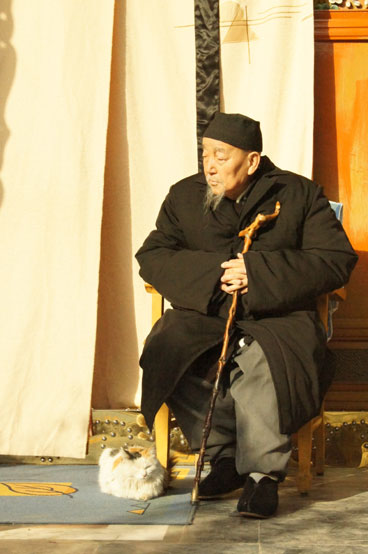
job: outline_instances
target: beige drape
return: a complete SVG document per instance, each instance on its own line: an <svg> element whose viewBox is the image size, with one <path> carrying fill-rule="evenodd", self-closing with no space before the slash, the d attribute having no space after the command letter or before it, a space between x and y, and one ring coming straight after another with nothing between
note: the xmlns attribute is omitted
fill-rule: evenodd
<svg viewBox="0 0 368 554"><path fill-rule="evenodd" d="M1 109L1 148L3 156L1 172L0 239L0 365L1 376L0 397L0 454L85 456L95 342L101 218L110 74L113 0L15 0L1 3L0 24L3 32L0 45Z"/></svg>
<svg viewBox="0 0 368 554"><path fill-rule="evenodd" d="M197 166L195 135L196 123L195 78L194 10L192 1L168 0L132 0L116 4L112 69L112 86L106 169L106 182L102 239L102 251L99 311L93 403L94 408L138 406L140 401L138 355L151 325L150 298L145 291L133 256L153 226L161 203L171 185L182 177L194 173Z"/></svg>
<svg viewBox="0 0 368 554"><path fill-rule="evenodd" d="M279 167L297 172L310 178L312 169L313 126L314 49L313 0L292 0L285 2L278 0L220 0L221 30L222 102L223 111L244 113L260 121L264 139L264 151Z"/></svg>

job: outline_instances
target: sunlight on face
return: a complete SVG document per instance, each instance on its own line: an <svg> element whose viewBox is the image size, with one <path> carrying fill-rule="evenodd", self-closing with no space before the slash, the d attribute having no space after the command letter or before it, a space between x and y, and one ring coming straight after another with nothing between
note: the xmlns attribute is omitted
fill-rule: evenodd
<svg viewBox="0 0 368 554"><path fill-rule="evenodd" d="M203 140L203 167L207 182L214 195L224 195L231 199L235 200L247 187L250 181L250 177L256 170L259 164L260 156L259 152L249 152L217 140L206 137Z"/></svg>

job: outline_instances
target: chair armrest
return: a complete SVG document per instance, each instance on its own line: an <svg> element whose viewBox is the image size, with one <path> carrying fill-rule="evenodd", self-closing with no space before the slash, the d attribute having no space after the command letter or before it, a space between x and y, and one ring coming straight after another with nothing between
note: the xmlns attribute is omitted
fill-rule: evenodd
<svg viewBox="0 0 368 554"><path fill-rule="evenodd" d="M317 298L317 309L318 313L327 333L329 333L329 319L330 301L338 301L336 302L342 301L346 299L346 289L344 287L335 290L330 293L323 294Z"/></svg>
<svg viewBox="0 0 368 554"><path fill-rule="evenodd" d="M328 339L329 341L332 336L332 316L333 312L337 309L338 302L342 301L346 299L346 289L344 287L322 295L317 298L317 309L318 313L327 333Z"/></svg>
<svg viewBox="0 0 368 554"><path fill-rule="evenodd" d="M345 286L335 290L330 293L321 295L317 300L317 309L321 319L325 327L326 331L328 331L329 306L329 300L340 301L344 301L347 295ZM164 311L164 299L152 285L145 283L145 288L148 293L152 294L152 326L161 317Z"/></svg>
<svg viewBox="0 0 368 554"><path fill-rule="evenodd" d="M152 285L145 283L145 289L148 293L152 294L152 327L159 318L163 315L164 309L164 299Z"/></svg>
<svg viewBox="0 0 368 554"><path fill-rule="evenodd" d="M151 294L159 294L157 290L151 285L147 283L144 284L145 288L146 292L147 292Z"/></svg>
<svg viewBox="0 0 368 554"><path fill-rule="evenodd" d="M347 294L345 286L340 288L335 290L328 295L330 300L342 301L346 300Z"/></svg>

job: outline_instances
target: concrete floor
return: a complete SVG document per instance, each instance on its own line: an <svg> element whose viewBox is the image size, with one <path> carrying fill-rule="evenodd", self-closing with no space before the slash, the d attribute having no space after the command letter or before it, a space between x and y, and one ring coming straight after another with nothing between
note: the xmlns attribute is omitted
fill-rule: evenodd
<svg viewBox="0 0 368 554"><path fill-rule="evenodd" d="M114 554L191 553L294 554L304 553L313 554L368 554L368 468L327 468L324 477L314 477L312 489L308 496L301 496L296 490L292 469L291 474L280 487L280 506L276 515L270 520L254 520L230 516L236 506L237 494L227 500L201 502L192 525L184 526L114 526L70 525L0 526L0 553L15 554Z"/></svg>

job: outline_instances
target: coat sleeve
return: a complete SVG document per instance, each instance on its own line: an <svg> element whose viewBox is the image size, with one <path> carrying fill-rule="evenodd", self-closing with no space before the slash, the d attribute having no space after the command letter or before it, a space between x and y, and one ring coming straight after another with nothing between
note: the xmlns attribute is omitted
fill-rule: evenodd
<svg viewBox="0 0 368 554"><path fill-rule="evenodd" d="M283 249L272 251L250 251L244 255L245 263L247 270L249 292L245 295L248 309L251 314L280 313L300 309L311 303L319 295L336 289L347 283L351 272L355 265L357 258L341 225L331 209L328 201L322 192L321 187L317 187L314 196L307 212L301 232L301 244L300 249Z"/></svg>
<svg viewBox="0 0 368 554"><path fill-rule="evenodd" d="M177 307L193 310L205 314L209 313L211 306L211 300L223 271L220 264L227 258L224 253L193 250L187 247L182 225L175 206L175 196L171 191L164 202L158 216L155 230L151 232L136 255L140 268L140 274L143 279L150 284L171 303Z"/></svg>

